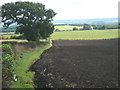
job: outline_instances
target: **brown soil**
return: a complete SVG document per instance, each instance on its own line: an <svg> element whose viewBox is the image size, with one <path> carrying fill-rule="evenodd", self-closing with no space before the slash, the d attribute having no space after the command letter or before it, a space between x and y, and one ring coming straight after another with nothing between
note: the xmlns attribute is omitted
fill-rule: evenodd
<svg viewBox="0 0 120 90"><path fill-rule="evenodd" d="M109 40L57 40L53 41L53 46L49 49L45 51L44 52L41 56L39 60L38 60L32 65L31 65L30 69L35 72L34 80L34 84L39 88L69 88L67 87L74 88L117 88L118 86L118 40L116 39L113 39Z"/></svg>

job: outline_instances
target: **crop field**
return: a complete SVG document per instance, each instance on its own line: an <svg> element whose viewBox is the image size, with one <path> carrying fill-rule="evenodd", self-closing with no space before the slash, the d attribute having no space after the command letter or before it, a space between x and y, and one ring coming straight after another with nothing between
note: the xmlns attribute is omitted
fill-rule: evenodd
<svg viewBox="0 0 120 90"><path fill-rule="evenodd" d="M53 42L53 46L49 49L43 52L40 59L37 60L30 68L31 70L35 72L34 80L34 84L39 88L118 88L118 44L118 40L116 39L112 39L108 40L54 40Z"/></svg>
<svg viewBox="0 0 120 90"><path fill-rule="evenodd" d="M77 29L82 29L84 27L81 26L55 26L55 29L62 30L73 30L74 27L79 28Z"/></svg>
<svg viewBox="0 0 120 90"><path fill-rule="evenodd" d="M78 31L65 31L61 32L63 31L59 32L54 32L51 36L51 37L53 40L64 39L80 40L84 40L99 39L107 39L116 38L120 38L120 36L118 36L118 29L108 29L106 30L86 30L82 31L84 30Z"/></svg>

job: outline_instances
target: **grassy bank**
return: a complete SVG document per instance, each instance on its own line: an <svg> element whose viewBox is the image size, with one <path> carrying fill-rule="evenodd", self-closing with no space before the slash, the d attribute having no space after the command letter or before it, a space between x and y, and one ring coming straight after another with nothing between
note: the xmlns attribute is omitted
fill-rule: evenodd
<svg viewBox="0 0 120 90"><path fill-rule="evenodd" d="M51 37L53 40L60 39L70 39L75 40L73 39L77 40L75 39L84 40L99 39L109 39L116 38L120 38L120 36L118 36L118 29L108 29L106 30L86 30L82 31L84 30L80 31L70 31L58 32L54 32L51 36Z"/></svg>
<svg viewBox="0 0 120 90"><path fill-rule="evenodd" d="M50 44L46 45L47 46L38 47L33 50L29 50L22 52L18 53L16 57L15 58L14 66L15 72L16 73L15 80L10 86L10 88L34 88L34 85L32 80L34 76L34 72L29 72L28 69L29 71L29 67L32 63L33 62L38 59L40 55L41 55L43 51L51 47L51 41Z"/></svg>

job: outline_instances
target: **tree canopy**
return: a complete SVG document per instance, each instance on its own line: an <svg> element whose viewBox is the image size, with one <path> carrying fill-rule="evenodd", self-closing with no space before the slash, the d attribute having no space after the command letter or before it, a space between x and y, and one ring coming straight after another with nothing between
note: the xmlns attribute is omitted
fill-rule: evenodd
<svg viewBox="0 0 120 90"><path fill-rule="evenodd" d="M4 23L4 27L10 27L8 26L14 23L17 23L17 30L15 31L19 32L24 35L27 40L30 41L36 41L40 39L41 38L46 38L50 36L50 34L52 34L54 29L54 25L50 22L54 19L52 18L57 14L51 9L47 9L46 10L45 5L44 5L40 3L26 2L17 2L13 3L7 3L3 5L2 6L2 22Z"/></svg>
<svg viewBox="0 0 120 90"><path fill-rule="evenodd" d="M84 24L83 29L84 30L92 30L91 25L88 24Z"/></svg>

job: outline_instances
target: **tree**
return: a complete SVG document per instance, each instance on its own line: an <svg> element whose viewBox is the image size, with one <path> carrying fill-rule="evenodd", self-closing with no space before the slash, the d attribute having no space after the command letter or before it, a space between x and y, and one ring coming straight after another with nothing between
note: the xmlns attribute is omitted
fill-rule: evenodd
<svg viewBox="0 0 120 90"><path fill-rule="evenodd" d="M51 35L49 34L52 34L54 29L54 25L50 22L54 19L51 19L57 14L51 9L45 9L45 5L41 4L41 3L25 2L17 2L13 3L6 3L6 4L2 6L2 22L4 23L4 27L8 28L11 24L16 23L17 23L17 28L16 32L18 32L24 35L25 38L29 41L37 41L41 38L45 38L45 39Z"/></svg>
<svg viewBox="0 0 120 90"><path fill-rule="evenodd" d="M78 28L74 27L73 30L78 30Z"/></svg>
<svg viewBox="0 0 120 90"><path fill-rule="evenodd" d="M88 24L84 24L83 29L84 30L92 30L91 26Z"/></svg>
<svg viewBox="0 0 120 90"><path fill-rule="evenodd" d="M102 27L103 30L107 29L107 28L104 24Z"/></svg>
<svg viewBox="0 0 120 90"><path fill-rule="evenodd" d="M97 29L97 26L96 25L92 25L93 29Z"/></svg>
<svg viewBox="0 0 120 90"><path fill-rule="evenodd" d="M104 25L98 25L97 28L99 30L104 30L108 28Z"/></svg>

